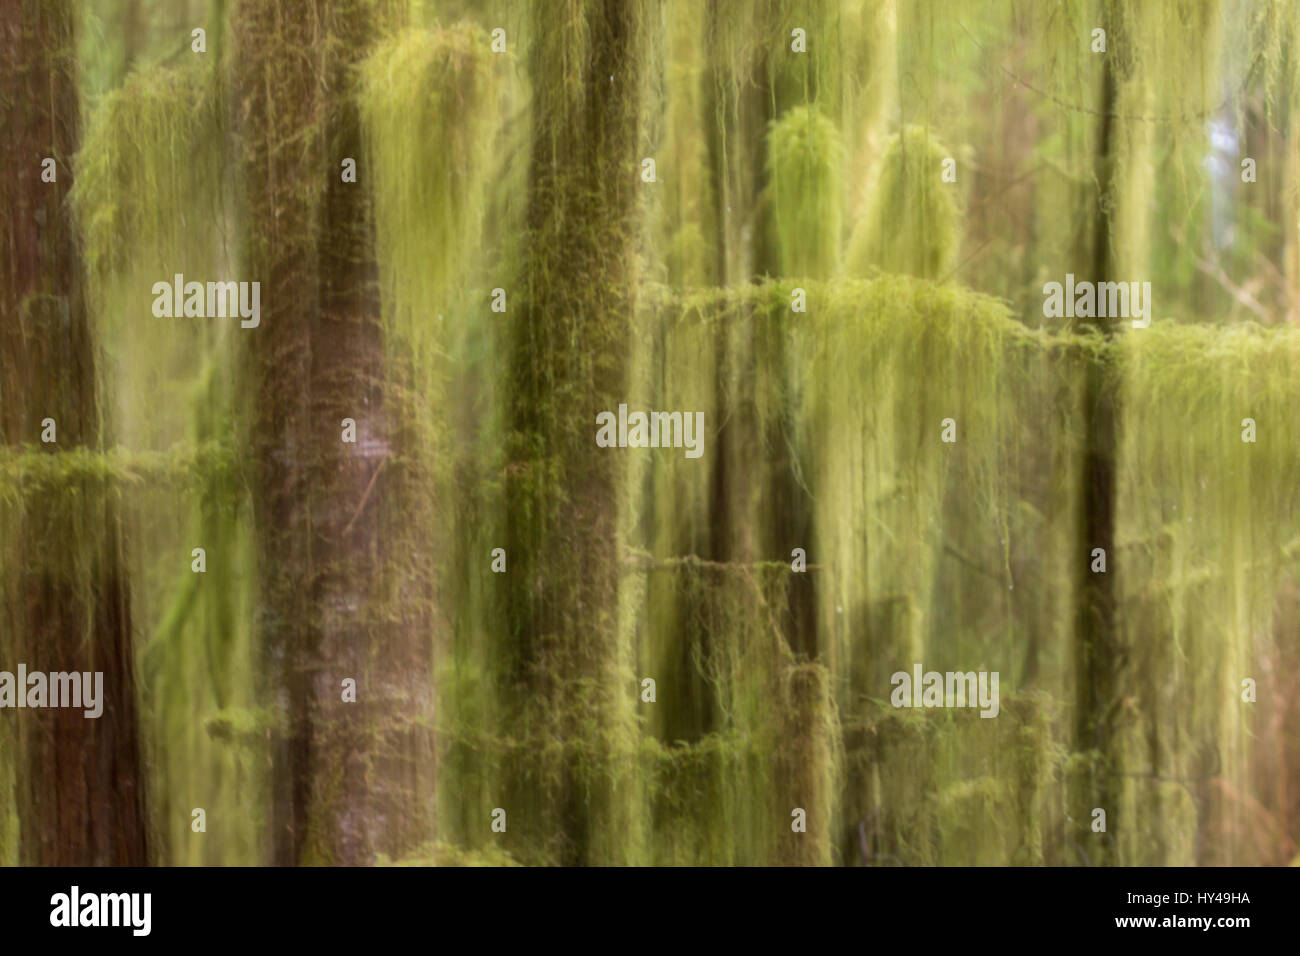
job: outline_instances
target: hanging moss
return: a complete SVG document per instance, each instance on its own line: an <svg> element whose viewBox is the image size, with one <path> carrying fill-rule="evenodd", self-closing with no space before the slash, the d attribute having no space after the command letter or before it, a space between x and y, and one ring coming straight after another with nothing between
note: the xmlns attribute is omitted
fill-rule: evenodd
<svg viewBox="0 0 1300 956"><path fill-rule="evenodd" d="M142 636L143 707L147 718L159 860L177 863L255 863L261 861L258 806L265 756L255 735L234 748L231 736L208 732L205 716L225 708L252 707L250 626L254 581L242 491L246 476L232 442L234 324L208 318L159 318L152 313L152 283L181 273L191 282L235 278L233 256L225 244L231 214L225 180L224 141L217 70L195 67L136 71L122 87L105 95L92 112L75 197L91 269L92 287L108 357L105 393L115 402L119 434L136 452L116 455L114 480L139 482L132 492L132 559ZM203 806L210 818L228 820L220 842L192 833L190 809ZM206 571L191 570L193 548L203 548Z"/></svg>
<svg viewBox="0 0 1300 956"><path fill-rule="evenodd" d="M711 280L715 285L728 285L772 272L765 207L761 202L765 171L764 140L769 122L779 113L771 86L774 60L790 48L782 35L779 5L770 0L746 5L732 0L711 0L706 9L704 28L704 51L707 68L704 75L705 134L707 138L711 206L704 230L714 257Z"/></svg>
<svg viewBox="0 0 1300 956"><path fill-rule="evenodd" d="M399 33L377 46L361 66L359 95L368 151L361 174L374 179L377 260L381 263L381 299L384 304L392 350L409 349L412 364L427 368L444 342L446 322L430 321L430 313L451 316L451 295L462 283L483 227L484 189L492 174L493 160L489 152L497 128L498 112L495 97L499 73L481 28L466 24L433 31L413 30Z"/></svg>
<svg viewBox="0 0 1300 956"><path fill-rule="evenodd" d="M155 70L133 73L125 86L106 95L93 110L81 152L75 198L86 239L88 269L100 280L139 263L163 276L170 270L184 271L186 251L211 254L211 222L220 220L218 129L210 73L197 67Z"/></svg>
<svg viewBox="0 0 1300 956"><path fill-rule="evenodd" d="M838 272L841 253L841 212L844 203L842 173L844 157L839 135L833 123L813 107L800 107L789 111L773 123L769 135L769 188L773 202L773 221L781 275L830 278Z"/></svg>
<svg viewBox="0 0 1300 956"><path fill-rule="evenodd" d="M833 605L857 605L839 589L857 590L867 576L865 563L846 562L842 544L852 540L844 531L866 523L836 493L829 476L848 478L852 488L854 472L834 455L853 454L863 444L860 436L820 430L865 412L889 399L910 424L899 436L898 451L920 450L925 418L930 418L934 445L939 448L940 404L987 438L991 433L1000 442L1021 438L1013 424L1022 413L1009 389L1004 410L989 407L984 389L1011 382L1023 367L1014 361L995 373L973 358L985 354L993 369L1000 369L1004 348L1029 360L1042 340L1025 333L992 303L939 294L922 285L882 281L872 285L815 286L809 290L810 315L796 322L810 327L785 346L771 345L790 335L789 287L773 284L721 295L691 297L671 311L656 369L674 369L644 393L652 406L675 407L692 401L720 417L746 416L757 433L807 436L801 474L819 505L815 515L820 530L806 544L808 553L838 570L824 596L835 622L845 620ZM726 724L728 711L709 683L691 684L693 674L745 631L726 619L707 618L708 625L696 624L698 609L711 607L711 600L657 585L671 581L666 570L653 575L647 592L650 609L640 639L656 650L647 660L650 671L671 677L674 685L693 687L678 706L657 711L655 725L676 736ZM844 821L832 808L839 803L838 732L833 730L843 685L850 679L849 657L834 637L841 632L836 623L823 639L831 674L825 686L837 703L816 718L801 715L800 701L809 698L769 690L784 723L771 729L783 743L775 750L779 762L798 754L800 759L776 772L779 779L804 783L806 801L816 807L811 815L831 825L806 841L790 843L788 860L829 859L830 846L837 852ZM715 454L710 470L670 458L652 469L654 492L641 495L653 512L678 516L678 532L651 537L664 568L672 547L700 541L707 497L700 494L716 479L711 472L720 466ZM765 349L754 353L758 364L725 389L715 392L683 372L695 361L708 365L708 352L698 344L710 342L714 322L764 331L754 339ZM878 359L888 365L905 354L915 354L917 361L952 363L925 370L967 397L949 403L943 393L917 407L898 380L882 376L883 365L863 369L854 364ZM964 473L980 480L963 484L963 492L1005 510L1010 496L1000 484L1004 460L991 451L980 466ZM767 666L771 674L785 673L790 622L785 612L771 606L764 612L781 637L780 651ZM881 568L921 570L919 556L913 553L883 558ZM762 446L748 445L745 465L753 475L763 476ZM809 370L786 384L785 360L771 361L789 351L791 366ZM748 527L762 527L765 501L753 501ZM843 408L844 396L857 396L864 382L877 382L877 398L855 397ZM773 573L787 581L795 577L785 562L773 561ZM994 545L994 574L1008 547L1004 536L1002 546ZM768 828L774 826L772 805L759 803ZM921 331L918 316L935 315L931 331ZM929 501L941 502L943 483L936 480ZM916 468L910 456L898 464L901 475ZM769 840L788 830L788 821L767 834ZM694 526L683 512L683 507L695 509ZM663 528L659 520L645 522L646 529ZM753 665L720 673L754 672ZM758 554L774 552L760 540ZM891 340L907 352L892 353ZM899 583L904 592L919 585ZM757 565L739 564L736 573ZM787 803L793 792L781 790Z"/></svg>
<svg viewBox="0 0 1300 956"><path fill-rule="evenodd" d="M49 284L5 292L0 515L2 607L19 608L32 541L79 541L37 550L39 580L73 596L61 625L82 637L116 553L129 581L157 861L170 863L371 862L400 865L647 864L1041 865L1275 862L1292 836L1268 814L1290 753L1277 742L1293 649L1288 602L1297 574L1295 333L1247 323L1029 332L1007 304L951 284L963 253L1014 290L1028 277L1155 278L1158 316L1256 313L1197 261L1221 205L1242 199L1203 169L1207 120L1260 132L1232 112L1255 99L1284 139L1297 86L1294 19L1285 3L1101 2L987 4L963 19L936 2L646 3L365 2L295 7L244 0L231 18L240 55L212 68L125 70L116 47L87 61L95 90L73 198L88 268L85 367L48 377L33 333L80 315L77 297ZM1115 417L1114 595L1110 658L1090 668L1071 614L1089 566L1085 415L1099 395L1124 397ZM174 275L263 280L263 329L151 315L151 283ZM594 448L592 416L619 405L704 413L703 451ZM1001 673L1000 715L890 707L892 673L923 668ZM0 731L0 861L14 861L26 832L21 735ZM987 209L963 219L962 190L990 205L1023 180L1034 190L1004 217L1009 235L990 253ZM338 716L332 672L355 670L370 709ZM360 402L365 453L340 457L333 424ZM1290 167L1271 177L1261 219L1286 222ZM55 398L62 448L35 446L31 426ZM192 806L223 822L220 841L188 830ZM1240 234L1224 266L1230 282L1257 249ZM1015 302L1040 326L1037 280ZM1108 29L1107 57L1086 53L1095 25ZM341 157L358 159L358 183L339 183ZM1259 708L1240 700L1244 677L1260 682ZM224 92L236 92L238 123L227 131ZM1109 834L1089 829L1097 804L1108 809ZM487 47L496 25L507 28L508 54ZM961 186L939 178L951 148ZM659 161L655 184L638 177L645 156ZM193 546L206 548L206 573L189 570ZM494 808L508 809L508 832L491 832ZM1266 254L1289 264L1288 232ZM807 313L790 310L793 286L807 291ZM793 28L806 29L807 54L790 50ZM496 287L507 292L506 314L488 310ZM855 227L843 267L844 209Z"/></svg>
<svg viewBox="0 0 1300 956"><path fill-rule="evenodd" d="M1129 45L1122 59L1115 110L1122 118L1117 127L1115 195L1133 199L1114 203L1113 235L1116 276L1151 275L1157 262L1163 266L1159 275L1184 273L1194 294L1186 299L1175 299L1169 283L1162 283L1163 308L1173 315L1181 306L1206 315L1217 314L1220 306L1196 287L1195 248L1212 237L1213 222L1224 214L1213 206L1225 197L1211 195L1234 189L1240 178L1235 156L1227 176L1210 174L1206 154L1214 149L1206 130L1213 123L1226 130L1229 119L1224 107L1225 75L1220 62L1226 11L1223 3L1168 1L1117 9L1116 42L1123 43L1126 36L1149 38L1153 41ZM1157 203L1144 200L1155 194Z"/></svg>
<svg viewBox="0 0 1300 956"><path fill-rule="evenodd" d="M1124 388L1133 410L1126 418L1121 506L1125 599L1134 612L1129 624L1137 653L1132 664L1141 704L1133 713L1134 731L1144 751L1143 770L1168 781L1177 781L1207 807L1213 776L1242 786L1253 760L1254 710L1241 700L1243 678L1256 678L1273 624L1277 591L1294 565L1296 543L1300 540L1294 472L1300 435L1293 412L1298 393L1294 371L1300 352L1300 337L1291 329L1268 331L1249 326L1221 328L1156 323L1142 335L1125 336L1116 386ZM1216 811L1240 818L1249 810L1239 802L1219 804ZM1256 421L1256 442L1243 442L1244 418ZM1245 847L1215 843L1226 860ZM1200 817L1201 828L1221 827L1227 820ZM1161 835L1167 845L1181 836L1171 825ZM1155 782L1147 777L1142 796L1152 792ZM1185 813L1176 819L1185 825L1193 821Z"/></svg>
<svg viewBox="0 0 1300 956"><path fill-rule="evenodd" d="M909 126L889 142L873 198L854 229L847 256L847 272L864 278L874 269L936 279L948 278L955 263L958 245L958 208L951 185L941 181L942 161L951 155L925 127Z"/></svg>
<svg viewBox="0 0 1300 956"><path fill-rule="evenodd" d="M658 781L664 796L654 798L657 840L667 836L675 848L692 832L704 843L695 850L708 862L757 864L775 861L781 849L780 834L789 830L791 808L775 754L784 750L782 717L787 711L783 677L792 660L778 625L783 610L785 566L777 563L762 568L688 565L664 565L651 576L666 576L680 593L678 604L692 612L676 624L690 639L678 644L660 627L671 622L655 614L641 637L648 647L677 648L696 679L681 680L674 661L662 659L657 669L665 710L677 710L702 704L711 708L710 732L698 738L664 740L673 774ZM676 687L699 688L699 696L677 697ZM669 835L685 818L689 833ZM810 728L799 737L798 744L807 745ZM703 779L705 799L697 798Z"/></svg>
<svg viewBox="0 0 1300 956"><path fill-rule="evenodd" d="M688 0L675 0L666 5L663 74L663 127L650 126L646 154L657 157L661 183L652 193L651 202L660 201L647 209L647 221L659 234L646 244L649 254L661 253L663 275L651 273L677 287L700 287L711 281L714 256L708 225L713 206L709 173L709 152L705 124L705 78L708 72L702 52L706 5Z"/></svg>
<svg viewBox="0 0 1300 956"><path fill-rule="evenodd" d="M476 424L491 417L492 386L479 377L479 365L492 331L485 317L488 294L482 287L488 183L501 179L513 182L492 146L498 142L511 60L491 54L483 28L463 22L456 27L398 32L377 45L360 68L358 92L366 144L365 170L375 190L375 240L384 323L389 412L400 428L393 439L415 465L393 480L396 497L404 503L386 518L385 535L395 554L424 555L429 540L456 542L428 560L410 561L402 574L393 568L393 595L419 593L421 581L442 581L441 593L459 612L447 623L453 636L437 664L440 793L457 797L440 802L438 829L442 839L491 850L485 822L501 798L486 792L499 766L483 759L462 759L461 741L491 726L492 698L477 667L492 659L492 649L481 640L485 624L480 559L501 543L488 521L474 522L483 488L490 479L490 431ZM482 444L449 440L462 427L478 432ZM457 389L446 388L453 371L459 371Z"/></svg>

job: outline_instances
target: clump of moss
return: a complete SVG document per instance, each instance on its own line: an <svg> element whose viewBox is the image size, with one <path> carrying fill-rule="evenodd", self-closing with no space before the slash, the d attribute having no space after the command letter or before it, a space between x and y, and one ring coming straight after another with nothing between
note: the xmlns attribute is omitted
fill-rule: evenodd
<svg viewBox="0 0 1300 956"><path fill-rule="evenodd" d="M418 350L414 361L428 363L437 347L440 324L432 317L451 311L449 298L478 241L483 225L483 192L494 164L489 153L497 123L496 105L497 73L483 30L463 23L453 28L403 31L379 44L361 66L359 94L367 154L358 176L372 176L376 229L376 257L381 269L381 296L390 335Z"/></svg>
<svg viewBox="0 0 1300 956"><path fill-rule="evenodd" d="M91 113L78 161L73 200L81 219L89 274L102 281L130 266L141 266L161 279L197 266L211 251L212 222L221 220L220 190L215 188L220 166L220 133L210 73L196 66L182 69L155 68L131 74L124 86L105 95Z"/></svg>
<svg viewBox="0 0 1300 956"><path fill-rule="evenodd" d="M947 279L956 261L959 233L959 212L953 184L941 181L943 160L951 155L925 126L909 125L887 144L879 179L867 208L854 229L847 257L847 272L863 278L874 270L902 273L924 278Z"/></svg>
<svg viewBox="0 0 1300 956"><path fill-rule="evenodd" d="M773 209L773 221L780 273L784 275L826 279L838 273L841 253L841 213L844 201L843 165L844 151L836 125L815 107L798 107L788 111L771 125L769 135L769 187Z"/></svg>

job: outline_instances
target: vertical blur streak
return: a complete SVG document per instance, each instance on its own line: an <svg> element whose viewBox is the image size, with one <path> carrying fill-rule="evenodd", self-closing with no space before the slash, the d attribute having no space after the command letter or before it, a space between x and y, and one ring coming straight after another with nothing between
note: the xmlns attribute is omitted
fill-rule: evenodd
<svg viewBox="0 0 1300 956"><path fill-rule="evenodd" d="M23 828L17 855L22 863L44 865L143 865L146 861L145 817L129 610L115 503L99 479L69 476L69 480L27 495L12 513L4 514L3 615L0 630L5 660L33 671L103 671L103 715L89 720L80 708L42 708L23 711L17 730L19 757L15 803ZM83 272L67 197L73 183L69 163L79 138L73 3L14 2L0 5L0 166L5 172L0 188L0 366L0 426L6 445L35 444L45 418L54 418L58 443L39 446L54 455L78 446L97 447L103 438L96 397L94 347L84 297ZM42 160L54 157L58 178L52 183L42 181Z"/></svg>
<svg viewBox="0 0 1300 956"><path fill-rule="evenodd" d="M514 675L529 712L525 717L538 767L518 781L520 800L559 811L538 833L543 842L557 842L557 862L611 862L607 856L634 841L624 838L620 794L609 768L591 765L626 758L599 742L631 739L618 731L627 717L626 686L620 688L617 640L619 460L593 443L596 413L616 408L625 393L636 275L632 244L638 207L636 149L650 4L617 0L556 0L537 4L531 68L534 100L524 307L513 315L510 465L507 489L508 552L513 560L510 617ZM611 842L608 853L592 846L598 832Z"/></svg>
<svg viewBox="0 0 1300 956"><path fill-rule="evenodd" d="M273 859L280 864L361 864L400 855L431 836L432 736L431 648L425 624L384 603L385 553L379 518L393 468L383 397L383 336L376 284L367 176L343 183L341 158L361 156L360 123L350 86L371 35L364 5L254 2L237 7L234 30L243 65L240 94L244 150L246 270L264 285L262 327L244 333L253 452L258 471L256 514L263 596L262 623L268 682L278 721L272 788ZM356 421L356 443L343 442L342 420ZM356 681L356 703L343 700L343 680Z"/></svg>

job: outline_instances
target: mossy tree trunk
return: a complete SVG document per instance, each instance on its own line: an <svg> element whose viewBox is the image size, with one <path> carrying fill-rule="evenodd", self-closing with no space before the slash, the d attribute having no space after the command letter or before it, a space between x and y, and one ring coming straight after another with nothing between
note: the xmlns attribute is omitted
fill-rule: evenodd
<svg viewBox="0 0 1300 956"><path fill-rule="evenodd" d="M379 520L391 489L393 450L384 406L384 355L366 171L361 167L355 184L341 181L342 159L362 159L359 118L352 96L353 68L364 54L371 32L366 4L284 3L251 0L238 6L234 25L240 58L246 270L263 284L261 326L242 333L251 383L248 412L258 479L255 491L263 598L263 640L278 725L273 767L272 843L276 863L358 864L406 854L432 837L432 640L421 601L407 604L388 591L390 562ZM355 421L356 443L343 442L343 419ZM343 681L355 680L356 703L343 700Z"/></svg>
<svg viewBox="0 0 1300 956"><path fill-rule="evenodd" d="M4 618L0 625L6 660L38 672L103 672L102 716L88 719L81 708L48 707L19 711L20 772L17 796L21 861L37 865L143 865L147 863L145 789L142 782L130 611L114 503L99 482L83 479L26 496L13 524L16 532L5 544ZM54 419L57 442L38 446L51 454L101 443L94 340L84 297L83 272L68 197L72 184L71 158L79 144L75 49L75 4L70 0L26 1L0 5L0 164L0 260L0 429L8 446L37 443L44 419ZM54 158L56 182L42 180L42 161Z"/></svg>
<svg viewBox="0 0 1300 956"><path fill-rule="evenodd" d="M531 751L544 763L517 781L518 800L555 809L558 819L535 821L538 842L558 841L553 859L567 863L595 862L593 835L611 825L617 799L608 769L592 766L611 757L610 746L632 738L619 732L635 684L620 672L618 643L619 491L627 451L596 446L596 415L625 401L634 306L636 217L639 209L638 138L649 4L636 0L549 0L535 4L531 66L534 107L522 309L512 312L509 464L506 483L511 665L524 702Z"/></svg>
<svg viewBox="0 0 1300 956"><path fill-rule="evenodd" d="M716 282L720 287L742 285L782 273L781 250L808 238L792 236L773 210L773 178L795 169L772 158L772 123L798 106L813 130L823 105L835 113L834 92L816 81L822 65L832 62L830 38L839 32L824 10L794 12L768 0L753 5L711 0L706 10L706 121ZM803 318L776 301L745 304L732 322L718 323L716 334L715 406L720 419L709 428L715 434L709 493L709 559L733 566L737 585L748 578L756 561L791 561L793 548L811 549L813 533L810 500L800 478L792 427L795 417L789 361L792 323ZM772 664L780 678L768 690L781 727L772 771L783 786L763 803L775 826L797 805L810 813L808 838L788 832L776 843L772 863L828 862L830 820L826 803L823 674L815 667L789 666L818 659L815 572L785 574L785 598L773 613L777 640ZM713 688L700 678L688 692L713 704L695 711L704 719L693 735L716 732L719 709ZM737 637L701 631L688 636L705 660ZM811 55L791 51L791 26L810 28L815 37ZM763 601L757 590L745 591L757 614ZM826 278L823 274L789 278ZM838 248L838 233L829 242Z"/></svg>
<svg viewBox="0 0 1300 956"><path fill-rule="evenodd" d="M1114 349L1085 351L1084 371L1081 505L1079 519L1080 553L1077 557L1075 650L1077 659L1076 744L1080 751L1094 755L1087 781L1091 801L1076 808L1085 829L1074 837L1086 841L1093 807L1105 809L1111 826L1119 800L1116 721L1119 707L1119 678L1125 658L1118 618L1117 574L1123 573L1116 553L1117 462L1120 397L1107 363L1113 360ZM1112 54L1104 60L1095 171L1097 198L1091 246L1091 282L1110 282L1114 268L1112 213L1115 203L1119 79ZM1103 866L1113 859L1114 840L1106 833L1100 841L1087 842L1090 863ZM1117 334L1116 318L1093 318L1084 321L1108 341ZM1093 572L1091 553L1098 548L1105 550L1106 572ZM1114 50L1123 50L1117 22L1109 32Z"/></svg>
<svg viewBox="0 0 1300 956"><path fill-rule="evenodd" d="M740 28L729 20L736 10L729 0L710 0L706 12L705 127L707 135L715 283L720 287L748 283L773 266L761 201L767 181L766 151L762 147L775 112L769 69L769 54L762 41L775 33L775 11L767 0L752 8L753 21ZM715 407L721 420L709 425L714 437L709 491L707 559L724 563L748 563L762 558L752 519L760 490L760 471L753 460L764 440L752 401L762 383L750 331L763 321L746 312L735 322L718 323L715 333ZM703 720L690 737L716 731L717 709L713 691L702 678L683 691L708 703L696 711ZM691 636L706 660L720 637L703 632ZM741 414L737 407L750 397Z"/></svg>

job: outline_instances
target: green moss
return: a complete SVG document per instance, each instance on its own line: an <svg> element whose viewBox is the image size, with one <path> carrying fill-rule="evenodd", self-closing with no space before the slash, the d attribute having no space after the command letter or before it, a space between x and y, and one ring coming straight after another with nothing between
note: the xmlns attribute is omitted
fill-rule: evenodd
<svg viewBox="0 0 1300 956"><path fill-rule="evenodd" d="M835 125L814 107L799 107L789 111L772 125L769 135L769 189L772 197L773 219L780 272L784 275L824 279L832 277L839 271L842 244L841 213L844 202L843 174L844 152Z"/></svg>
<svg viewBox="0 0 1300 956"><path fill-rule="evenodd" d="M1101 62L1079 54L1104 13L1118 82L1112 242L1117 278L1194 268L1158 231L1173 210L1196 232L1203 123L1223 84L1215 55L1224 35L1248 39L1249 85L1280 124L1297 89L1294 18L1271 0L1233 23L1224 4L1032 4L984 10L972 38L936 3L695 3L669 2L662 28L649 4L544 3L524 15L504 5L450 28L435 19L471 4L427 3L426 29L389 32L359 67L328 74L357 90L359 187L373 192L378 304L383 330L384 409L395 426L379 535L386 557L361 620L377 627L418 620L435 658L437 779L417 783L437 811L437 838L378 858L398 865L655 864L1188 864L1249 857L1238 789L1268 769L1255 710L1239 701L1242 677L1266 680L1282 642L1277 596L1297 575L1295 332L1166 322L1110 337L1027 331L1003 302L947 284L959 260L960 194L940 177L946 142L959 149L964 69L1023 69L1034 86L1036 256L1082 274L1095 236ZM154 320L149 288L179 271L206 279L235 274L220 73L188 69L140 71L91 110L75 191L104 356L106 448L13 446L0 453L3 582L23 565L22 528L104 544L92 510L60 518L72 501L104 495L125 509L160 862L255 863L265 860L268 741L285 716L259 696L257 632L292 604L260 603L232 333L205 320ZM1076 524L1082 465L1080 360L1106 371L1105 387L1121 394L1117 574L1122 677L1105 748L1074 740L1079 682L1069 610L1086 548ZM320 166L337 176L331 109L274 56L261 74L294 109L239 143L253 187L277 188L277 231L250 228L244 266L310 298L322 266ZM618 404L705 412L705 456L592 449L592 415ZM1000 671L1001 716L889 707L892 671L925 668ZM303 860L337 863L330 821L349 796L340 766L319 773ZM349 731L373 769L407 765L407 757L369 716ZM0 758L0 861L16 859L15 777ZM89 593L90 553L52 553L79 594ZM979 45L1004 25L1044 38L1022 53ZM61 305L48 288L18 303L25 329ZM243 5L244 37L269 35L273 5ZM193 805L222 821L220 841L188 832ZM267 356L305 355L291 323ZM489 52L487 22L509 28L510 55ZM1090 813L1105 793L1111 833L1091 834ZM844 263L841 216L862 204ZM660 183L639 183L641 157L657 157ZM509 573L489 572L491 549L505 546ZM808 54L789 51L792 27L808 30ZM207 575L189 571L193 546L207 548ZM506 315L486 309L494 287L507 289ZM258 392L268 418L294 403ZM808 810L808 834L790 832L792 808ZM795 282L808 291L808 313L790 311ZM807 575L789 569L794 546L808 550ZM639 701L644 676L657 679L658 701ZM509 810L507 833L489 829L496 806ZM1243 417L1256 419L1258 442L1240 441ZM399 4L380 3L385 24L403 21ZM250 83L240 109L267 108ZM1162 316L1186 306L1157 291ZM338 6L316 26L335 32ZM939 441L949 417L958 442Z"/></svg>
<svg viewBox="0 0 1300 956"><path fill-rule="evenodd" d="M391 863L382 859L376 865L417 866L473 867L512 867L521 865L507 853L499 849L467 850L462 847L445 843L436 843L399 861Z"/></svg>
<svg viewBox="0 0 1300 956"><path fill-rule="evenodd" d="M453 312L452 293L465 284L462 273L471 266L483 226L485 184L492 178L495 163L490 151L498 124L497 96L499 72L482 28L463 24L453 28L403 31L377 45L360 68L359 97L368 150L358 176L368 178L375 196L376 251L391 349L399 353L405 348L415 366L427 369L447 343L445 330Z"/></svg>
<svg viewBox="0 0 1300 956"><path fill-rule="evenodd" d="M1132 713L1133 733L1141 745L1140 769L1170 780L1197 781L1212 771L1242 782L1253 761L1254 708L1241 702L1242 679L1257 676L1263 665L1262 637L1274 632L1279 590L1295 569L1294 544L1300 537L1295 484L1291 477L1300 434L1293 411L1299 395L1294 370L1300 357L1300 336L1290 327L1270 331L1247 325L1223 328L1156 323L1142 334L1124 335L1116 375L1132 410L1126 417L1122 450L1120 542L1127 624L1135 651L1131 666L1138 705ZM1244 443L1242 419L1256 422L1257 442ZM1178 706L1162 705L1172 685L1178 688ZM1171 827L1164 839L1179 839Z"/></svg>
<svg viewBox="0 0 1300 956"><path fill-rule="evenodd" d="M865 212L855 226L847 256L847 271L852 275L865 278L873 269L935 279L948 279L955 263L958 245L959 214L953 184L941 181L943 160L952 156L925 126L909 126L887 144L879 177Z"/></svg>
<svg viewBox="0 0 1300 956"><path fill-rule="evenodd" d="M92 111L78 160L74 198L85 237L87 265L91 275L101 282L131 266L162 279L198 266L212 250L213 222L222 219L221 194L216 188L221 161L219 128L210 73L197 65L182 69L153 69L132 74L124 86L105 95Z"/></svg>
<svg viewBox="0 0 1300 956"><path fill-rule="evenodd" d="M206 732L207 717L222 709L252 706L250 627L254 581L242 489L247 477L232 438L234 324L211 319L159 318L152 314L152 284L180 273L199 282L237 276L226 240L230 219L218 70L194 66L140 71L101 99L90 114L74 196L90 270L91 294L105 347L104 386L120 446L99 457L61 453L57 470L30 454L8 464L22 469L22 485L62 482L76 472L104 483L131 508L129 549L141 643L142 700L159 860L174 863L260 863L258 795L264 758L254 737L232 750L227 737ZM221 820L222 840L198 839L190 832L190 809L203 806L211 824ZM206 574L190 571L195 546L206 550Z"/></svg>

